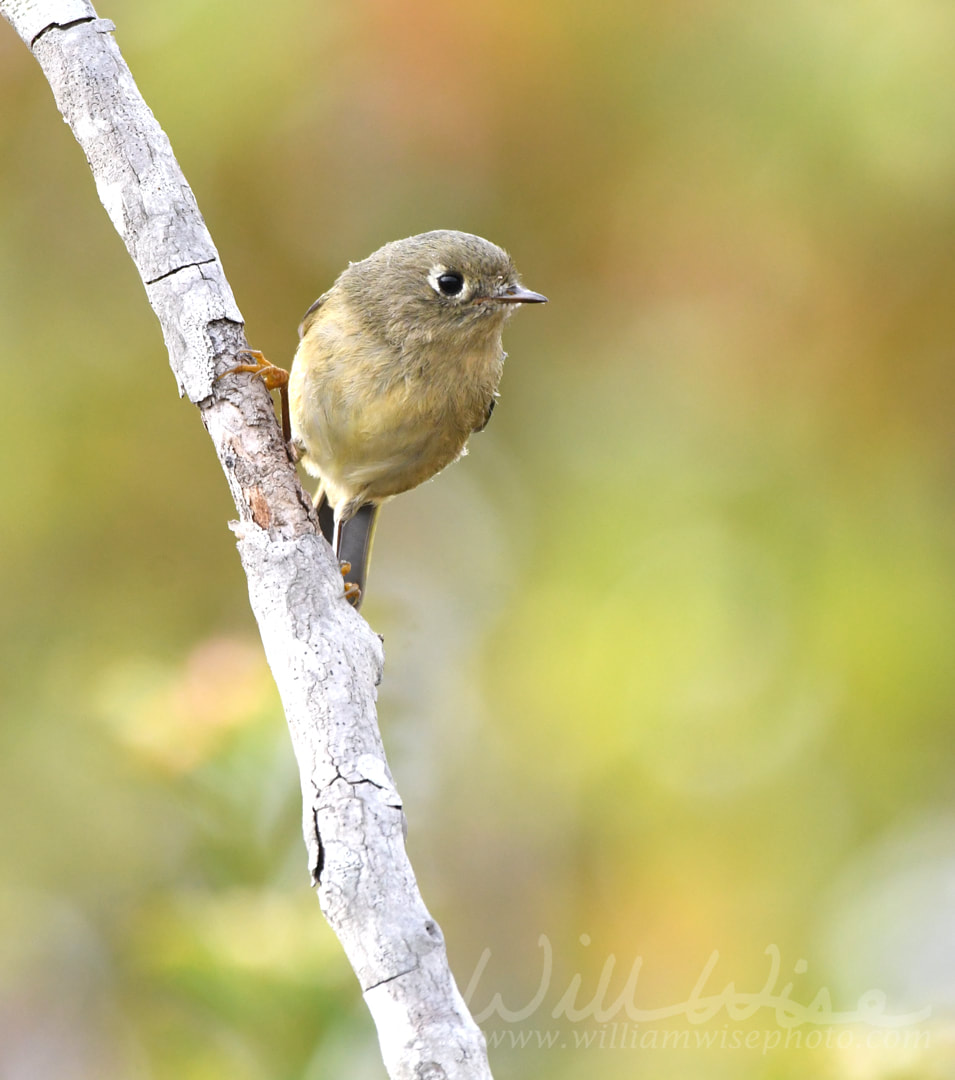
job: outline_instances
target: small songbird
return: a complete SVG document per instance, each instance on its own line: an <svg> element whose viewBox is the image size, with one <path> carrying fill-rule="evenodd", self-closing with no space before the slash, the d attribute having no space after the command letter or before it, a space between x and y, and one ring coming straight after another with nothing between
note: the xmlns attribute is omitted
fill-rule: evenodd
<svg viewBox="0 0 955 1080"><path fill-rule="evenodd" d="M322 528L340 560L352 564L345 576L357 606L364 588L378 508L385 501L428 480L463 454L470 435L485 428L494 407L505 358L501 331L518 304L546 302L546 297L523 287L508 253L483 238L458 231L437 230L386 244L364 260L351 264L305 314L288 384L292 444L307 472L319 480L315 500ZM253 368L262 371L264 360Z"/></svg>

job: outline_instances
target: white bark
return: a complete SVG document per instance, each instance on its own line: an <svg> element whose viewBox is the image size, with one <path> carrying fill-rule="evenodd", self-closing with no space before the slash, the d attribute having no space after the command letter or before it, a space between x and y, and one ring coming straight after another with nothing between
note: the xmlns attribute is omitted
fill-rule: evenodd
<svg viewBox="0 0 955 1080"><path fill-rule="evenodd" d="M198 405L235 498L241 520L233 526L266 653L284 705L301 777L309 865L324 914L344 946L377 1026L387 1073L397 1080L490 1080L484 1039L465 1006L449 970L441 933L422 902L404 846L404 817L377 729L375 698L384 659L379 639L343 598L342 580L329 547L317 532L312 510L288 461L269 398L260 381L237 376L215 383L215 373L227 369L245 343L242 320L212 241L166 137L140 95L112 36L113 24L99 19L87 0L0 0L0 11L35 53L62 113L87 156L101 200L136 265L161 324L180 392Z"/></svg>

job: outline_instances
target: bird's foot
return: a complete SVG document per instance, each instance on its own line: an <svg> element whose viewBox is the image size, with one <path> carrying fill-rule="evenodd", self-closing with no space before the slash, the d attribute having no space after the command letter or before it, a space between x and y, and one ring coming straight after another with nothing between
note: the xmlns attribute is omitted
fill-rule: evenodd
<svg viewBox="0 0 955 1080"><path fill-rule="evenodd" d="M357 583L344 581L344 597L351 605L357 608L361 598L361 591L360 587ZM340 568L343 579L352 569L351 563L346 560L340 561Z"/></svg>
<svg viewBox="0 0 955 1080"><path fill-rule="evenodd" d="M216 377L216 381L228 375L238 373L249 373L260 377L269 391L280 390L281 418L283 438L290 461L294 466L299 456L292 442L291 426L288 393L289 372L272 364L260 350L242 349L235 354L237 358L244 356L250 357L254 362L250 364L241 364L231 368Z"/></svg>
<svg viewBox="0 0 955 1080"><path fill-rule="evenodd" d="M244 356L250 357L254 362L249 364L241 364L226 371L217 377L217 381L227 375L244 372L259 376L269 391L286 388L289 380L289 373L284 369L278 367L270 362L260 350L242 349L235 354L237 358Z"/></svg>

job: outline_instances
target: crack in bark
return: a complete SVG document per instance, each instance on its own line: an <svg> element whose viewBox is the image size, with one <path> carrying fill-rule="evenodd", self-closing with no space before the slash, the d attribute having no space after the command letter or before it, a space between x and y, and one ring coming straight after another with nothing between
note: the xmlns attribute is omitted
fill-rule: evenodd
<svg viewBox="0 0 955 1080"><path fill-rule="evenodd" d="M46 34L52 30L59 30L64 31L81 24L99 21L94 17L82 17L74 20L62 23L52 22L43 28L33 36L29 43L30 49Z"/></svg>
<svg viewBox="0 0 955 1080"><path fill-rule="evenodd" d="M380 987L412 973L418 969L420 965L416 963L404 970L398 972L364 988L363 993L367 993Z"/></svg>
<svg viewBox="0 0 955 1080"><path fill-rule="evenodd" d="M321 881L321 874L324 868L325 862L325 848L321 838L318 822L318 816L317 812L313 810L313 822L314 832L317 848L317 856L315 864L311 871L311 878L314 886L320 885Z"/></svg>
<svg viewBox="0 0 955 1080"><path fill-rule="evenodd" d="M217 262L215 256L210 258L182 264L171 269L153 278L144 280L147 287L183 271L195 267L197 268L202 266Z"/></svg>

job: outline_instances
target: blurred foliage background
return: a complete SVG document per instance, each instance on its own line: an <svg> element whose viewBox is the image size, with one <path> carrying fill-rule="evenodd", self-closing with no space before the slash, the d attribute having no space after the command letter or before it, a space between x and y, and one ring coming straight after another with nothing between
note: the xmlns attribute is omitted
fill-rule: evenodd
<svg viewBox="0 0 955 1080"><path fill-rule="evenodd" d="M505 246L549 305L513 319L501 404L467 460L383 513L365 616L387 641L380 719L410 823L409 848L459 979L485 1023L496 1077L934 1079L953 1075L955 983L955 663L955 371L955 7L943 0L617 3L487 0L479 9L414 0L345 3L103 0L128 63L174 146L217 242L254 346L287 363L300 316L343 266L390 239L441 226L478 232ZM194 409L177 399L158 327L36 63L5 23L0 29L0 320L8 376L0 403L2 632L0 763L0 1074L11 1079L382 1077L375 1036L350 971L307 886L295 767L226 523L235 513ZM751 1003L636 1022L616 997L651 1011L686 1002L715 950L720 954L702 994L760 992ZM826 987L835 1012L787 1030L773 996L808 1004ZM882 991L886 1016L920 1016L887 1032L866 991Z"/></svg>

